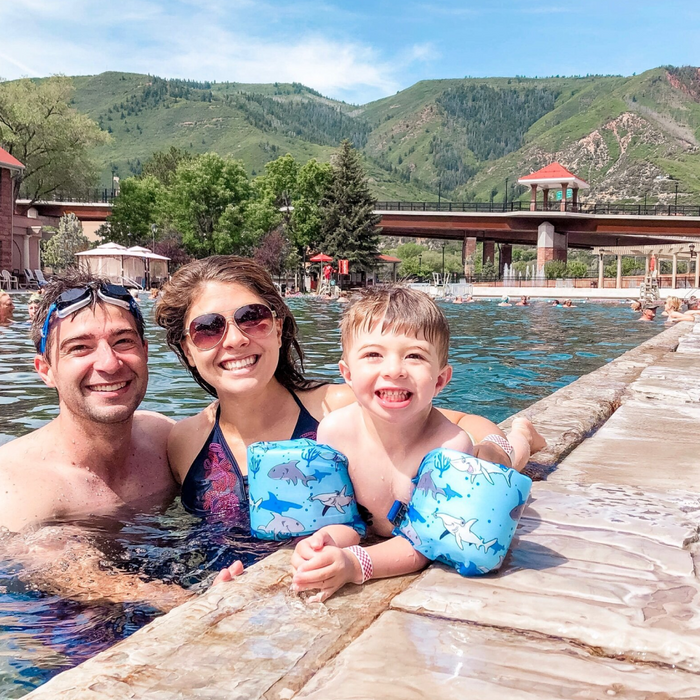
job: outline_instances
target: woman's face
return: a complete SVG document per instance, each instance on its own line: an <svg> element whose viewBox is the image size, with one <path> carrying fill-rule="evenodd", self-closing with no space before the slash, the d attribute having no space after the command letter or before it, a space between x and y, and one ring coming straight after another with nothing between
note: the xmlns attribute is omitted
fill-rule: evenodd
<svg viewBox="0 0 700 700"><path fill-rule="evenodd" d="M265 338L251 338L242 333L232 320L234 311L247 304L268 304L254 292L237 283L208 282L194 299L185 318L185 330L189 329L191 321L205 314L220 313L229 321L223 339L211 350L202 350L196 347L189 335L185 336L182 347L189 364L197 369L203 379L216 389L219 395L245 393L262 389L272 380L278 363L281 344L282 321L275 318L273 331Z"/></svg>

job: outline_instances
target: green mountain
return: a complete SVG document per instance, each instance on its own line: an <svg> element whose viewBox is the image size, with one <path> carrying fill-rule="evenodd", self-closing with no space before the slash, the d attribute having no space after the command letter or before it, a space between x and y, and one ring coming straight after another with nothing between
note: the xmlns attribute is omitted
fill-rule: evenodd
<svg viewBox="0 0 700 700"><path fill-rule="evenodd" d="M700 68L661 67L633 77L603 76L534 79L524 78L426 80L387 98L360 107L332 100L300 84L246 84L165 80L151 76L115 72L73 78L75 86L74 104L112 134L113 140L95 153L104 166L103 187L109 183L112 171L123 177L140 171L141 163L153 153L173 145L197 152L214 151L241 159L252 175L263 172L265 163L288 152L302 161L313 157L326 161L343 138L350 138L365 154L372 189L379 199L436 199L437 193L452 200L503 201L507 177L509 200L527 195L516 179L556 159L592 185L587 196L599 200L674 201L677 186L679 204L700 202Z"/></svg>

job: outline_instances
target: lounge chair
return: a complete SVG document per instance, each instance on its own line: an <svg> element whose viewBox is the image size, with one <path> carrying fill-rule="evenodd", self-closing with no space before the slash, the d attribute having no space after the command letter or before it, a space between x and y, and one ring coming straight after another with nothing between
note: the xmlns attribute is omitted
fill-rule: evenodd
<svg viewBox="0 0 700 700"><path fill-rule="evenodd" d="M3 269L0 274L0 290L3 286L7 286L8 292L14 286L15 289L18 289L18 278L10 274L7 270Z"/></svg>
<svg viewBox="0 0 700 700"><path fill-rule="evenodd" d="M34 275L39 287L42 287L47 284L47 281L44 276L42 270L38 269L34 270Z"/></svg>
<svg viewBox="0 0 700 700"><path fill-rule="evenodd" d="M31 270L24 268L24 272L26 283L29 288L35 288L33 287L39 288L39 283L33 274Z"/></svg>

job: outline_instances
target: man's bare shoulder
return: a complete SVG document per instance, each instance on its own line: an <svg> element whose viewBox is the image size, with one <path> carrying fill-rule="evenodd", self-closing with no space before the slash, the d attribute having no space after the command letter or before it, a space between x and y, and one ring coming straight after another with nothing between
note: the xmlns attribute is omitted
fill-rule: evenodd
<svg viewBox="0 0 700 700"><path fill-rule="evenodd" d="M43 462L46 455L43 450L50 448L53 443L46 425L45 426L23 436L17 438L1 446L0 447L0 474L7 467L22 467L26 469L27 465L31 463L38 458Z"/></svg>
<svg viewBox="0 0 700 700"><path fill-rule="evenodd" d="M173 428L176 424L175 420L162 414L152 411L141 410L134 413L134 427L147 432L153 440L167 440Z"/></svg>

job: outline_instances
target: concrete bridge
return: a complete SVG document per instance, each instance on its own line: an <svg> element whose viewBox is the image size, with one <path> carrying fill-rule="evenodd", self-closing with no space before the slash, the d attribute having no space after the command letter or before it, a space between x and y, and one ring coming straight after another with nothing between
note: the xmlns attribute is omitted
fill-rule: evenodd
<svg viewBox="0 0 700 700"><path fill-rule="evenodd" d="M500 244L500 265L511 264L512 244L536 245L538 249L537 265L541 266L552 260L566 261L568 248L586 248L669 243L675 239L700 238L700 207L651 206L622 204L572 204L544 206L539 203L533 211L529 203L515 202L501 204L488 203L378 202L376 211L381 217L382 235L463 241L463 261L468 261L475 251L477 241L483 242L483 260L493 262L495 243Z"/></svg>

